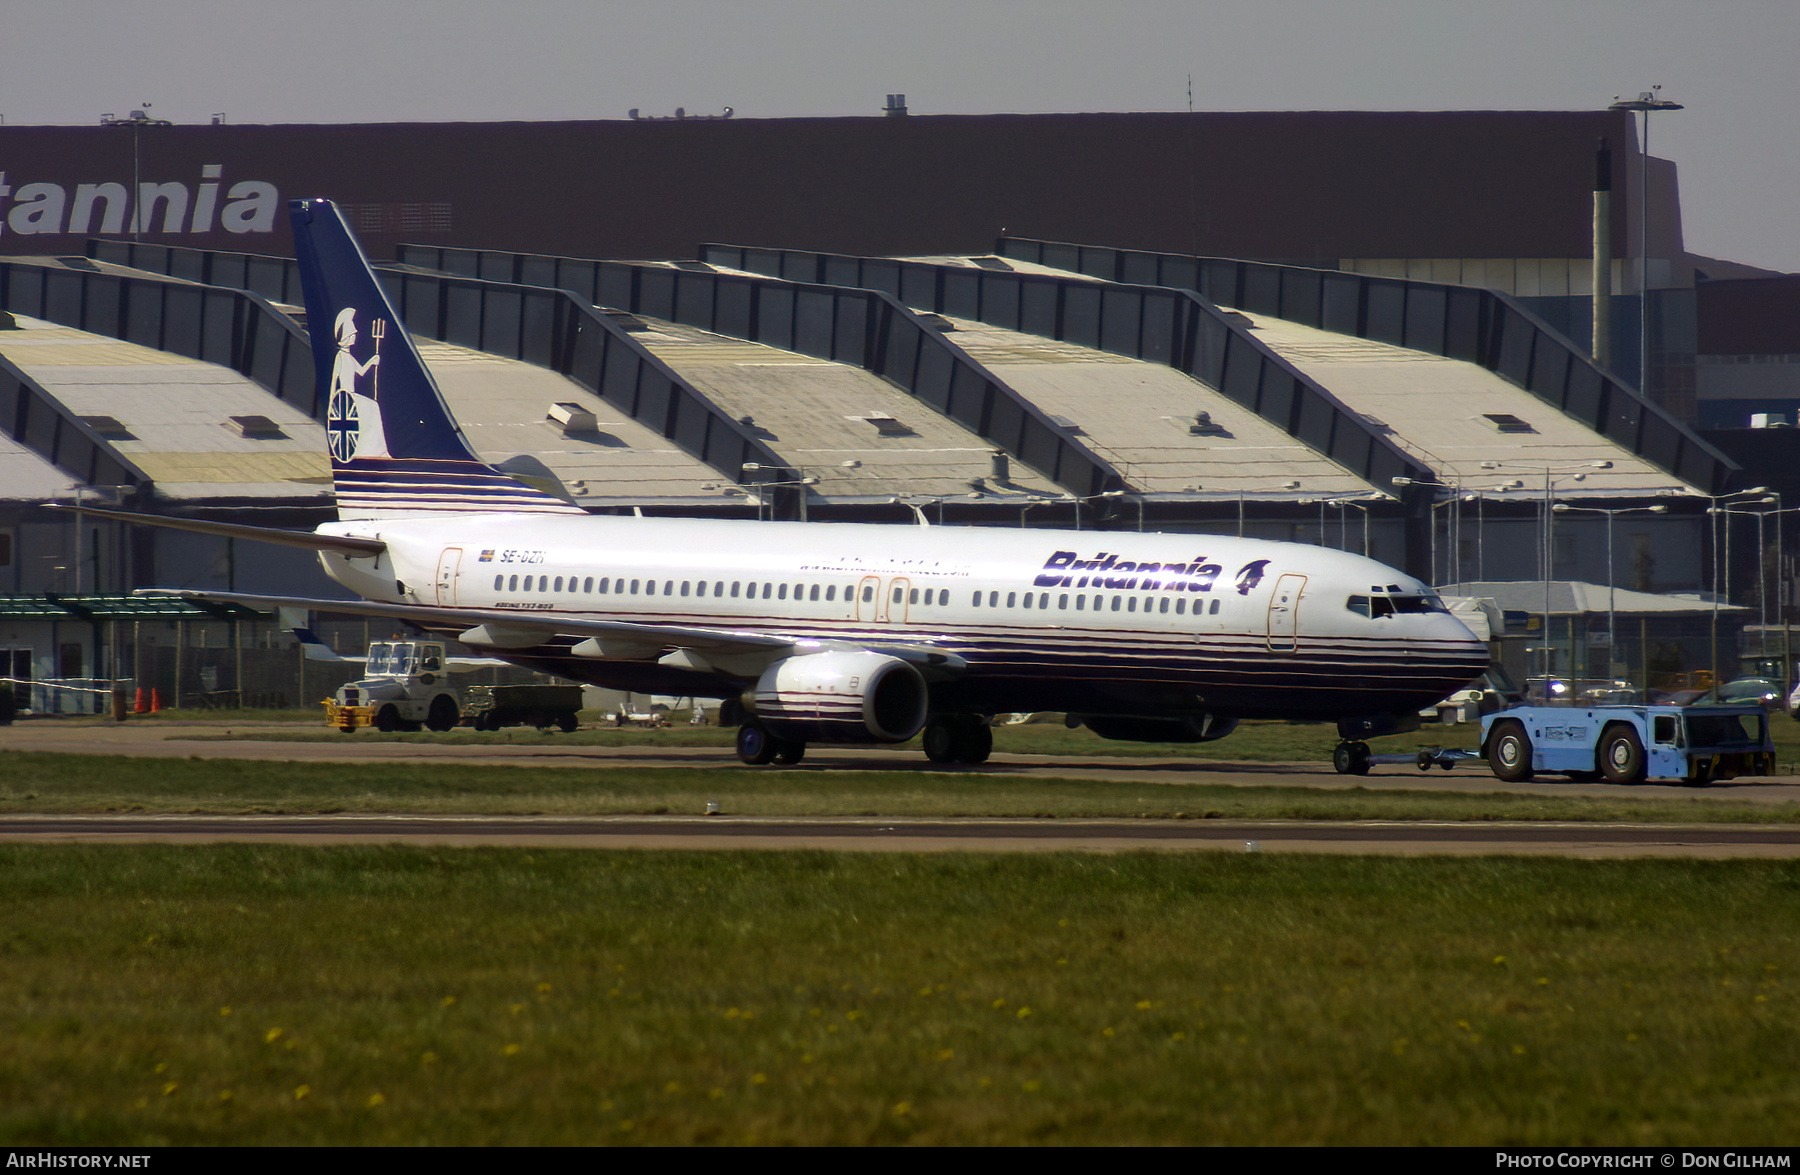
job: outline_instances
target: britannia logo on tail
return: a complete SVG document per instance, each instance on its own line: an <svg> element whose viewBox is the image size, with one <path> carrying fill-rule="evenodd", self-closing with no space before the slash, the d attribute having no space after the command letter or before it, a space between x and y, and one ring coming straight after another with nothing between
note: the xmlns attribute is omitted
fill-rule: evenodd
<svg viewBox="0 0 1800 1175"><path fill-rule="evenodd" d="M337 314L335 325L337 352L332 369L326 427L332 457L340 463L355 459L388 456L378 400L380 345L385 333L385 321L378 318L370 329L375 348L367 360L359 362L352 353L359 336L354 307L346 307ZM366 392L359 390L358 382L365 378L368 386Z"/></svg>

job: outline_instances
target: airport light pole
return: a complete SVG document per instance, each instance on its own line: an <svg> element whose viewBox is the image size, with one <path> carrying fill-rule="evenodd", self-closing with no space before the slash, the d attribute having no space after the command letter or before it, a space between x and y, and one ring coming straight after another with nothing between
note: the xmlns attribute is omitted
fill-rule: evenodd
<svg viewBox="0 0 1800 1175"><path fill-rule="evenodd" d="M1649 115L1652 111L1685 109L1682 104L1660 98L1661 85L1654 85L1651 91L1641 92L1636 100L1615 100L1608 109L1640 112L1642 116L1642 141L1640 155L1640 192L1638 214L1640 233L1640 353L1639 390L1647 398L1651 397L1649 374L1649 257L1648 238L1649 212L1648 191Z"/></svg>
<svg viewBox="0 0 1800 1175"><path fill-rule="evenodd" d="M1769 493L1767 486L1760 486L1749 489L1720 495L1709 495L1686 487L1680 492L1685 496L1703 499L1709 502L1708 513L1711 529L1712 561L1713 566L1711 586L1712 604L1710 642L1710 669L1712 688L1716 691L1718 687L1718 626L1721 556L1718 519L1720 515L1719 504L1733 498L1746 498Z"/></svg>
<svg viewBox="0 0 1800 1175"><path fill-rule="evenodd" d="M1579 512L1605 514L1607 523L1607 580L1609 604L1608 615L1608 656L1609 666L1617 653L1616 630L1616 576L1613 539L1613 520L1617 515L1636 513L1666 514L1668 507L1662 504L1646 507L1603 508L1573 506L1565 503L1557 503L1553 508L1553 512Z"/></svg>
<svg viewBox="0 0 1800 1175"><path fill-rule="evenodd" d="M1553 647L1550 643L1551 609L1551 592L1554 552L1554 495L1556 486L1563 481L1584 481L1590 470L1603 470L1612 468L1611 460L1599 460L1571 465L1540 465L1529 463L1493 460L1480 462L1482 470L1528 469L1543 474L1543 493L1541 503L1541 567L1543 576L1544 602L1542 618L1546 680L1552 672ZM1520 482L1510 488L1523 488Z"/></svg>

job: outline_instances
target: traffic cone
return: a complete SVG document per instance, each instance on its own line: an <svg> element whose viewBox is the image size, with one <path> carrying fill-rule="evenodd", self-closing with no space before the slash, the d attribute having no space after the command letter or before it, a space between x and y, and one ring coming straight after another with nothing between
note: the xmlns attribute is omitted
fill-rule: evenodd
<svg viewBox="0 0 1800 1175"><path fill-rule="evenodd" d="M159 691L153 688L151 692L150 714L161 713L162 708Z"/></svg>
<svg viewBox="0 0 1800 1175"><path fill-rule="evenodd" d="M140 686L135 690L135 695L133 709L133 713L142 715L147 712L146 696L144 688Z"/></svg>

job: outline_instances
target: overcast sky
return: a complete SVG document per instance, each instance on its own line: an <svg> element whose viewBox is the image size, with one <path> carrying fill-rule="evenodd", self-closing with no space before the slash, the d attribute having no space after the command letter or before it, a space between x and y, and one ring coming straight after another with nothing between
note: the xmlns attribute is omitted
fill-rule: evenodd
<svg viewBox="0 0 1800 1175"><path fill-rule="evenodd" d="M877 115L887 92L904 92L914 114L1178 110L1204 111L1297 110L1597 109L1656 85L1688 109L1652 116L1651 150L1680 166L1688 249L1770 268L1800 271L1800 235L1794 224L1800 166L1800 3L1792 0L1310 0L828 0L220 0L0 0L0 114L7 124L87 124L151 101L155 116L199 123L222 111L232 123L580 119L736 109L738 117Z"/></svg>

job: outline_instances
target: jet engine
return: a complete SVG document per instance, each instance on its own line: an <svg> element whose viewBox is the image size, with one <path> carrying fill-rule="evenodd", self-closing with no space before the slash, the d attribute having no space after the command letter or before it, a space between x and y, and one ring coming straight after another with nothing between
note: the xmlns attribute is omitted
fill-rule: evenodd
<svg viewBox="0 0 1800 1175"><path fill-rule="evenodd" d="M1080 722L1102 738L1118 741L1192 743L1212 741L1226 737L1237 727L1237 720L1208 714L1171 719L1124 716L1080 715Z"/></svg>
<svg viewBox="0 0 1800 1175"><path fill-rule="evenodd" d="M780 737L834 743L898 743L913 737L925 725L928 709L928 689L919 671L905 661L878 653L845 651L808 654L784 658L764 671L746 705L758 721Z"/></svg>

